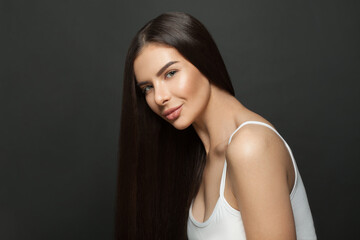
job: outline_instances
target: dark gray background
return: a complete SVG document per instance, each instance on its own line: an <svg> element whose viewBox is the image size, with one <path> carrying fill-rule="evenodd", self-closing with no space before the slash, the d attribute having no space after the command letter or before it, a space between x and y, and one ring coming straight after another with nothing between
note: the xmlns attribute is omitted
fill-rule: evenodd
<svg viewBox="0 0 360 240"><path fill-rule="evenodd" d="M326 1L309 0L283 1L254 0L226 1L138 1L92 0L50 1L0 0L1 48L0 123L0 239L112 239L116 187L117 153L122 91L122 75L126 51L131 39L139 28L152 18L165 11L186 11L202 21L216 41L230 73L237 97L247 107L263 116L273 123L292 149L305 185L319 239L352 239L358 235L359 215L359 121L360 38L359 1L330 0Z"/></svg>

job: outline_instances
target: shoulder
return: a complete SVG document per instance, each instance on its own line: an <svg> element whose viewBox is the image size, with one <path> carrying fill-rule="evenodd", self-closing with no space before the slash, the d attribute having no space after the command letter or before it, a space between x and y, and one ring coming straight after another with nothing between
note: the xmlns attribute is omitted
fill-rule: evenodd
<svg viewBox="0 0 360 240"><path fill-rule="evenodd" d="M243 126L234 134L230 143L227 147L225 154L229 167L233 166L246 165L249 167L256 167L257 164L272 164L270 165L278 164L278 167L285 170L284 163L289 157L288 151L282 139L271 129L265 126L258 124L247 124Z"/></svg>
<svg viewBox="0 0 360 240"><path fill-rule="evenodd" d="M242 216L247 237L251 238L268 239L296 239L295 232L295 226L289 194L287 182L286 162L289 161L289 154L285 145L281 138L271 129L265 126L257 124L247 124L242 127L234 134L225 154L228 164L229 182Z"/></svg>

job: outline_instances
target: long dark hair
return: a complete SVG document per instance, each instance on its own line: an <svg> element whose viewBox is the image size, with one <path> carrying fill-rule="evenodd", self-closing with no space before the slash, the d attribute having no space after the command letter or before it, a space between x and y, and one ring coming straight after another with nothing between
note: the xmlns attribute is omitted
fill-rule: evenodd
<svg viewBox="0 0 360 240"><path fill-rule="evenodd" d="M202 23L190 15L182 12L169 12L160 15L150 21L137 32L130 45L126 58L123 87L122 112L119 144L119 158L118 187L116 211L116 239L187 239L187 223L189 207L199 188L206 159L206 154L203 144L192 126L182 130L177 129L153 112L147 104L140 88L136 86L136 81L133 66L134 61L144 45L150 43L160 43L176 48L181 55L195 66L210 82L234 96L234 90L224 63L219 51L213 39Z"/></svg>

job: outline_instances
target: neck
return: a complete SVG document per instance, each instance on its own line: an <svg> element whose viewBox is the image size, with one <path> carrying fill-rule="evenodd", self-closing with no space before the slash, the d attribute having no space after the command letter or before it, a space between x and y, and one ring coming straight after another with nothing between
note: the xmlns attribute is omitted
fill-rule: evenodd
<svg viewBox="0 0 360 240"><path fill-rule="evenodd" d="M211 92L208 104L202 113L192 124L196 132L203 143L206 151L207 155L211 152L222 146L227 143L232 132L239 126L242 121L246 108L233 96L227 92L211 84Z"/></svg>

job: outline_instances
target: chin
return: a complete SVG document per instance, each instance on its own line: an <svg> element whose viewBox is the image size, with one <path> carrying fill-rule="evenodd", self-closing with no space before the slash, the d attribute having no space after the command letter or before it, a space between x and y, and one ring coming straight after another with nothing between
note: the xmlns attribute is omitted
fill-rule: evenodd
<svg viewBox="0 0 360 240"><path fill-rule="evenodd" d="M183 130L187 128L191 125L191 123L189 124L183 122L176 120L178 121L176 121L172 123L170 123L172 126L178 130Z"/></svg>

